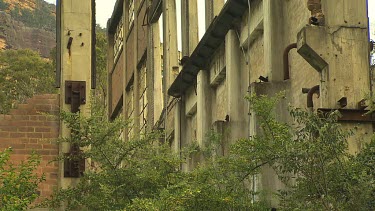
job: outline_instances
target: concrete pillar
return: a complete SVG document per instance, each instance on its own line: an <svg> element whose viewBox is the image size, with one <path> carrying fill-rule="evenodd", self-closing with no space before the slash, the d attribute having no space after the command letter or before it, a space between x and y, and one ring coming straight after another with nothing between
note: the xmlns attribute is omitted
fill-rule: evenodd
<svg viewBox="0 0 375 211"><path fill-rule="evenodd" d="M246 118L244 106L244 97L241 91L241 65L240 59L242 55L238 38L235 30L230 30L226 36L225 44L226 52L226 75L227 87L228 99L227 106L229 118L229 133L230 131L229 140L234 141L237 139L246 137Z"/></svg>
<svg viewBox="0 0 375 211"><path fill-rule="evenodd" d="M92 28L92 0L83 0L81 1L64 1L61 5L61 28L56 31L61 34L61 52L57 53L61 55L61 69L62 75L60 83L61 83L60 108L65 111L71 111L71 105L65 103L65 96L66 92L65 87L65 81L86 81L86 104L80 105L79 110L80 115L88 116L91 112L90 108L91 80L91 62L92 56L91 52L92 42L92 31L96 29ZM78 183L78 179L64 177L64 163L63 161L59 163L59 188L66 188ZM61 123L61 132L60 137L65 138L70 137L71 132L64 123ZM60 143L59 152L61 154L70 152L70 143ZM69 42L70 49L67 48Z"/></svg>
<svg viewBox="0 0 375 211"><path fill-rule="evenodd" d="M148 37L147 60L147 68L148 74L152 79L152 83L149 83L152 85L150 89L154 89L149 93L153 93L152 94L149 101L153 107L152 112L148 113L153 117L149 121L153 125L149 125L149 128L152 128L156 123L158 121L163 109L162 82L162 67L160 42L159 23L157 22L152 24L148 28Z"/></svg>
<svg viewBox="0 0 375 211"><path fill-rule="evenodd" d="M368 33L367 2L364 0L360 1L342 0L337 1L331 0L322 1L323 11L325 18L325 27L307 26L298 33L298 52L319 72L321 77L320 86L320 103L314 103L315 109L319 107L334 109L340 108L338 101L345 97L347 101L346 109L358 109L358 103L363 99L371 92L368 53ZM354 153L359 151L364 141L370 140L373 132L373 127L371 123L360 123L361 126L349 140L349 152ZM344 123L343 127L352 129L355 126L351 123Z"/></svg>
<svg viewBox="0 0 375 211"><path fill-rule="evenodd" d="M206 136L210 129L211 125L211 109L210 105L211 97L210 93L211 91L209 80L209 72L204 70L202 70L198 73L197 80L197 139L199 146L203 146L204 141L206 140Z"/></svg>
<svg viewBox="0 0 375 211"><path fill-rule="evenodd" d="M178 55L177 40L176 5L175 0L164 0L163 3L163 54L164 88L164 103L165 101L164 107L168 106L168 101L169 97L167 91L170 86L178 74L179 73L174 70L178 70Z"/></svg>
<svg viewBox="0 0 375 211"><path fill-rule="evenodd" d="M268 76L270 81L280 81L284 80L282 66L283 68L283 53L285 44L284 43L284 31L283 16L282 9L283 1L273 0L263 0L264 27L264 56L265 68L267 75L263 77Z"/></svg>
<svg viewBox="0 0 375 211"><path fill-rule="evenodd" d="M206 0L205 8L206 12L206 28L208 27L211 22L214 18L216 16L219 14L225 2L223 1L225 0Z"/></svg>
<svg viewBox="0 0 375 211"><path fill-rule="evenodd" d="M107 90L111 90L112 83L111 76L111 71L113 67L114 63L114 48L113 50L114 43L114 39L113 34L107 34L108 45L107 54ZM112 99L112 95L111 91L108 91L107 97L106 102L107 100L107 109L108 119L110 118L112 111L112 102L111 104Z"/></svg>
<svg viewBox="0 0 375 211"><path fill-rule="evenodd" d="M181 12L182 18L181 16L182 40L182 57L186 56L190 56L195 49L199 41L198 30L198 15L197 0L181 0Z"/></svg>
<svg viewBox="0 0 375 211"><path fill-rule="evenodd" d="M123 25L123 31L124 35L123 36L123 49L122 58L119 58L123 60L124 67L122 71L123 71L123 91L122 89L123 95L123 103L122 116L125 121L127 121L127 114L128 108L126 107L127 105L126 85L126 71L131 71L126 69L127 65L127 46L126 37L128 33L129 30L127 29L129 28L127 24L128 22L128 6L125 2L123 5L123 13L122 17ZM124 141L127 141L128 137L128 129L125 129L123 133L123 137Z"/></svg>
<svg viewBox="0 0 375 211"><path fill-rule="evenodd" d="M133 96L134 102L133 100L134 110L133 117L134 123L133 128L134 126L134 136L135 138L139 137L140 133L140 108L139 104L140 92L139 84L140 86L139 75L139 71L137 67L138 57L137 59L138 51L138 44L137 40L138 36L138 26L137 21L138 23L138 17L137 13L139 6L140 1L134 1L134 26L132 30L133 30L134 37L133 50L133 61L134 79L133 85L134 89L134 98Z"/></svg>

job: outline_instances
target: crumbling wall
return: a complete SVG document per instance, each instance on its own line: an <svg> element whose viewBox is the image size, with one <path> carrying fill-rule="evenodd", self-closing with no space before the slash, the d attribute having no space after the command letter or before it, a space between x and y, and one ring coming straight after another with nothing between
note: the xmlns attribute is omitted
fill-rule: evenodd
<svg viewBox="0 0 375 211"><path fill-rule="evenodd" d="M59 97L55 94L48 94L44 95L38 95L28 100L26 104L19 105L17 109L12 109L9 115L0 115L0 151L10 147L14 150L10 159L14 164L18 164L26 160L33 151L34 151L41 156L41 162L36 171L39 175L45 174L46 180L40 185L39 189L41 198L47 197L51 195L53 190L58 184L58 162L53 161L58 155L58 145L55 140L59 137L59 120L56 115L59 113Z"/></svg>

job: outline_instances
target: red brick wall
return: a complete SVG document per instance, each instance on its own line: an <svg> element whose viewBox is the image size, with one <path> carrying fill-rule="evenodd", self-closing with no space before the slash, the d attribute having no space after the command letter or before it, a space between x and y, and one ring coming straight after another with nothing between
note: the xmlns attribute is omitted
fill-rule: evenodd
<svg viewBox="0 0 375 211"><path fill-rule="evenodd" d="M52 160L58 155L58 146L56 143L56 139L59 135L59 120L56 115L59 113L59 96L52 94L35 96L27 101L27 103L19 105L17 109L12 109L9 115L0 115L0 150L4 150L5 148L12 147L13 151L11 157L11 161L15 164L27 159L32 151L37 152L42 158L41 163L37 170L38 174L45 174L46 180L40 186L39 190L42 198L47 197L52 193L54 187L57 187L58 166L58 162L49 162Z"/></svg>

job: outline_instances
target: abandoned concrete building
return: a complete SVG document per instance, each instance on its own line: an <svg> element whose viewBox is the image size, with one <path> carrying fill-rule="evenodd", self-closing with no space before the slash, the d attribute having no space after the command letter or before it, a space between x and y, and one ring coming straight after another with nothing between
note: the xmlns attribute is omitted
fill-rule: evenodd
<svg viewBox="0 0 375 211"><path fill-rule="evenodd" d="M287 109L288 105L306 109L326 111L339 108L343 116L338 120L346 127L359 127L356 139L364 139L373 133L372 117L362 115L366 112L363 98L373 90L369 62L369 41L367 1L339 0L286 0L282 1L262 0L117 0L112 16L107 25L109 44L108 58L109 98L109 117L113 119L121 115L126 119L133 119L133 124L124 134L124 139L155 129L163 129L166 139L176 151L194 141L202 145L211 130L225 134L226 145L221 153L227 153L227 146L234 140L255 135L258 129L256 114L252 114L249 103L243 97L251 93L271 95L285 90L287 96L276 110L280 121L289 121ZM259 187L265 188L278 189L280 185L275 175L266 170L258 182ZM360 141L351 141L349 150L355 152L361 148ZM199 160L192 159L182 167L184 171L192 168Z"/></svg>

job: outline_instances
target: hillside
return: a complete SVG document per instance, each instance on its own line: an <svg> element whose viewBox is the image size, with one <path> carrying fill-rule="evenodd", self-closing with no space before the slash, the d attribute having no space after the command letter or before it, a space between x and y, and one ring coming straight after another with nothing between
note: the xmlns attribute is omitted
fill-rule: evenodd
<svg viewBox="0 0 375 211"><path fill-rule="evenodd" d="M55 21L56 17L55 10L55 5L46 3L42 0L0 0L0 49L23 49L28 48L39 52L41 56L46 58L49 57L50 51L55 45Z"/></svg>

